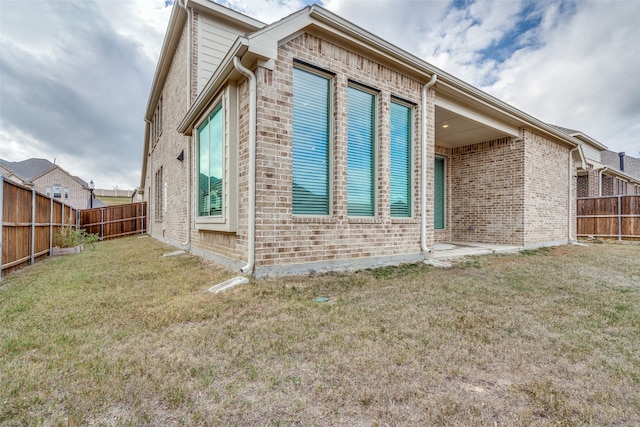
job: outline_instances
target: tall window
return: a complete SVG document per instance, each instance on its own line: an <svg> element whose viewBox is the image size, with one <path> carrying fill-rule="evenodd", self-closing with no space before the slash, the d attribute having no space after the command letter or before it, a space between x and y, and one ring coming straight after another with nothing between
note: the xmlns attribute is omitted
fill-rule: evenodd
<svg viewBox="0 0 640 427"><path fill-rule="evenodd" d="M66 187L64 189L64 198L67 199L69 198L69 189L70 188Z"/></svg>
<svg viewBox="0 0 640 427"><path fill-rule="evenodd" d="M375 144L375 94L350 86L348 90L348 175L347 179L348 205L348 216L374 216L374 208L375 168L374 162Z"/></svg>
<svg viewBox="0 0 640 427"><path fill-rule="evenodd" d="M51 187L46 187L46 196L49 197L51 196Z"/></svg>
<svg viewBox="0 0 640 427"><path fill-rule="evenodd" d="M411 108L400 103L392 102L390 112L390 189L391 217L411 217L411 211Z"/></svg>
<svg viewBox="0 0 640 427"><path fill-rule="evenodd" d="M163 198L164 194L163 187L163 168L162 166L155 172L155 205L154 203L155 219L157 221L161 221L163 218L163 205L164 207Z"/></svg>
<svg viewBox="0 0 640 427"><path fill-rule="evenodd" d="M329 169L330 105L330 78L298 68L293 69L293 115L292 172L293 176L292 207L293 214L310 215L329 215Z"/></svg>
<svg viewBox="0 0 640 427"><path fill-rule="evenodd" d="M434 183L435 187L434 192L434 229L445 229L445 158L436 156L435 159L435 170Z"/></svg>
<svg viewBox="0 0 640 427"><path fill-rule="evenodd" d="M54 184L53 187L53 197L56 198L61 198L62 196L62 186L59 184Z"/></svg>
<svg viewBox="0 0 640 427"><path fill-rule="evenodd" d="M198 129L198 216L221 216L223 204L223 186L223 151L224 147L223 140L223 113L222 104L220 104Z"/></svg>

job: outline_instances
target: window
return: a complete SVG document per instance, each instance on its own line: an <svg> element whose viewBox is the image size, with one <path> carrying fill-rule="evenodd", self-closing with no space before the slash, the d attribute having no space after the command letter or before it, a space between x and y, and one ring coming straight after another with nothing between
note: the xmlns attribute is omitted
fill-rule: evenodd
<svg viewBox="0 0 640 427"><path fill-rule="evenodd" d="M405 105L392 101L390 111L390 204L391 217L411 217L412 208L411 203L411 139L412 109Z"/></svg>
<svg viewBox="0 0 640 427"><path fill-rule="evenodd" d="M46 187L46 195L47 197L51 197L51 187Z"/></svg>
<svg viewBox="0 0 640 427"><path fill-rule="evenodd" d="M66 187L64 189L64 198L67 199L69 198L69 189L70 188Z"/></svg>
<svg viewBox="0 0 640 427"><path fill-rule="evenodd" d="M198 216L221 216L223 204L223 190L224 186L223 179L223 117L222 106L220 103L198 129Z"/></svg>
<svg viewBox="0 0 640 427"><path fill-rule="evenodd" d="M155 201L154 205L155 215L155 220L160 222L163 218L163 197L164 193L163 188L163 168L162 166L156 171L155 178Z"/></svg>
<svg viewBox="0 0 640 427"><path fill-rule="evenodd" d="M445 160L443 157L435 156L434 191L434 229L445 229Z"/></svg>
<svg viewBox="0 0 640 427"><path fill-rule="evenodd" d="M231 82L213 102L193 131L196 140L195 165L196 170L194 180L197 176L193 197L196 212L195 227L200 230L235 232L237 228L238 204L237 195L238 191L237 186L238 174L237 170L238 106L238 94L241 90L248 90L246 85L241 89Z"/></svg>
<svg viewBox="0 0 640 427"><path fill-rule="evenodd" d="M374 209L375 167L374 163L375 147L375 122L376 98L373 93L352 86L348 87L348 174L347 178L348 216L374 216Z"/></svg>
<svg viewBox="0 0 640 427"><path fill-rule="evenodd" d="M151 125L151 141L154 147L162 133L163 123L163 96L161 95L156 106L156 109L152 118Z"/></svg>
<svg viewBox="0 0 640 427"><path fill-rule="evenodd" d="M56 198L61 198L62 196L62 186L59 184L54 184L53 187L53 197Z"/></svg>
<svg viewBox="0 0 640 427"><path fill-rule="evenodd" d="M293 182L292 195L292 213L299 215L329 215L329 173L330 105L330 78L299 68L293 68L293 118L292 167Z"/></svg>

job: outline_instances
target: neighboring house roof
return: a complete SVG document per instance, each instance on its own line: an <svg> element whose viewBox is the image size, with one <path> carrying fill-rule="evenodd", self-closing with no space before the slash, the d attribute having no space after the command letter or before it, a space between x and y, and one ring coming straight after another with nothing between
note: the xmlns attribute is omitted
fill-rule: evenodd
<svg viewBox="0 0 640 427"><path fill-rule="evenodd" d="M30 182L34 179L40 176L56 167L56 165L45 159L32 158L22 161L16 162L12 162L0 159L0 161L4 166L12 171L24 181L26 182Z"/></svg>
<svg viewBox="0 0 640 427"><path fill-rule="evenodd" d="M573 147L582 146L582 141L568 133L541 121L453 76L335 14L315 4L304 8L272 24L266 25L214 3L192 0L189 5L216 15L222 19L243 23L248 29L246 36L240 36L234 41L208 82L190 106L184 118L178 126L178 132L189 135L196 120L207 107L220 88L230 79L244 78L235 68L233 62L237 56L246 67L256 63L269 69L278 55L279 44L293 35L308 31L335 39L382 61L392 64L417 80L426 83L436 75L436 105L452 108L456 102L464 102L466 113L475 116L478 111L498 129L508 136L519 137L521 128L529 129L560 143ZM150 122L163 87L187 18L187 12L175 1L154 77L145 115L146 122L141 187L145 187L147 154L149 149ZM585 159L581 150L580 155Z"/></svg>
<svg viewBox="0 0 640 427"><path fill-rule="evenodd" d="M619 154L610 150L606 150L601 153L602 162L610 168L608 169L614 169L632 177L636 179L636 180L640 180L640 159L627 155L624 156L624 171L621 171L620 166L620 159Z"/></svg>
<svg viewBox="0 0 640 427"><path fill-rule="evenodd" d="M88 185L84 180L70 174L62 168L46 159L35 158L31 158L22 161L14 162L0 159L0 163L7 169L11 171L23 181L24 184L29 183L49 172L57 168L70 176L87 189Z"/></svg>
<svg viewBox="0 0 640 427"><path fill-rule="evenodd" d="M549 125L563 132L584 142L588 143L597 149L601 151L607 149L608 147L586 134L581 131L567 128L551 124Z"/></svg>

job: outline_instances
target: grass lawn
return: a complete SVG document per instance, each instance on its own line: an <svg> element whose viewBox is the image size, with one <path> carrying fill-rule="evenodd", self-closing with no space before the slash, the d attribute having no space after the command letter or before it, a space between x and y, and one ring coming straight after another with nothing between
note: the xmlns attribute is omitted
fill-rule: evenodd
<svg viewBox="0 0 640 427"><path fill-rule="evenodd" d="M640 425L640 245L597 245L537 250L516 254L470 258L445 271L418 264L349 274L331 274L256 281L215 296L205 291L235 273L192 256L161 257L174 249L149 238L133 237L102 242L78 255L47 260L4 278L0 285L0 425L280 425L293 426L336 425L346 426L399 425ZM328 302L315 302L317 297L328 297Z"/></svg>

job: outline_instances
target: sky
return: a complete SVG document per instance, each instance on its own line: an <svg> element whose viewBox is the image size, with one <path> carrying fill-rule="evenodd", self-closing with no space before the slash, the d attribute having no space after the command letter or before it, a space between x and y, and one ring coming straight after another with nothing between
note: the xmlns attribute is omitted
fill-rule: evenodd
<svg viewBox="0 0 640 427"><path fill-rule="evenodd" d="M582 131L617 152L640 158L640 0L526 0L317 0L321 6L480 89L545 122ZM149 92L172 5L171 0L0 0L0 158L14 162L33 157L49 159L85 181L93 180L97 188L133 189L139 186L144 138L144 116ZM217 0L218 2L269 24L312 2L300 0Z"/></svg>

